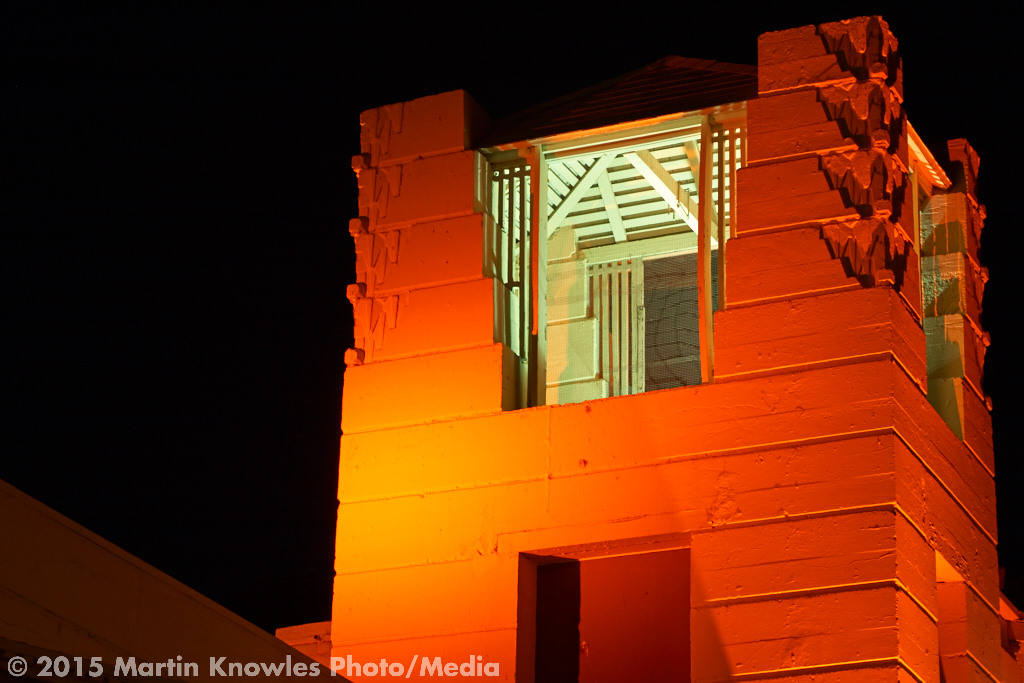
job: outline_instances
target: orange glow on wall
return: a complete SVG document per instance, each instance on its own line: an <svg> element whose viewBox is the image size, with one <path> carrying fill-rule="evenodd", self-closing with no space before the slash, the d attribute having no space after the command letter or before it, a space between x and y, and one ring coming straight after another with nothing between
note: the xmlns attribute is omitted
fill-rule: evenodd
<svg viewBox="0 0 1024 683"><path fill-rule="evenodd" d="M999 594L991 423L979 379L985 350L979 319L984 278L976 253L983 218L972 190L979 160L966 141L949 142L946 170L908 133L898 43L881 18L865 17L761 35L757 74L726 65L734 82L745 72L749 97L585 129L501 139L503 122L491 122L461 90L367 111L362 115L362 153L352 160L360 188L359 215L349 227L356 244L355 347L347 351L331 655L361 661L492 663L498 680L636 680L1021 681L1015 613ZM596 337L591 295L559 288L551 272L583 274L582 259L626 251L644 240L672 253L690 248L702 260L700 290L710 303L711 249L722 249L721 294L716 308L700 304L704 383L613 397L594 355L629 346ZM514 214L494 198L492 169L514 161L531 195ZM635 175L662 228L632 217L624 183ZM721 75L705 63L662 61L709 83ZM742 153L712 152L715 128L736 133ZM578 365L558 364L555 326L565 323L566 351ZM621 321L632 315L638 336L645 313L621 295ZM610 96L639 86L625 79L606 85ZM557 162L573 178L544 176ZM678 147L661 147L641 140L678 140Z"/></svg>

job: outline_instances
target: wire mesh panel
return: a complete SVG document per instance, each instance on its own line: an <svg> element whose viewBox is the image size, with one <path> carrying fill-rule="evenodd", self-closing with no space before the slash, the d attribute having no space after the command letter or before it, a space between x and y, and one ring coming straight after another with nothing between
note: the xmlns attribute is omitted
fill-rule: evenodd
<svg viewBox="0 0 1024 683"><path fill-rule="evenodd" d="M698 301L697 252L648 259L644 261L644 295L645 323L644 332L646 391L700 384L702 376ZM718 293L717 250L712 252L712 299L717 310Z"/></svg>
<svg viewBox="0 0 1024 683"><path fill-rule="evenodd" d="M697 253L690 252L645 259L632 259L589 266L588 291L590 314L597 320L600 375L608 383L610 395L622 395L702 383L697 282ZM717 311L718 278L717 250L712 252L712 297Z"/></svg>

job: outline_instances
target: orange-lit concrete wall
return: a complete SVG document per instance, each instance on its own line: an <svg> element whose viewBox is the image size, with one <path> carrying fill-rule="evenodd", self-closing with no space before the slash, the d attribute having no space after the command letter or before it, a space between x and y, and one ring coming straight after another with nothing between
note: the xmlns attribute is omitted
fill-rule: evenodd
<svg viewBox="0 0 1024 683"><path fill-rule="evenodd" d="M922 324L921 269L906 182L909 165L898 45L882 21L866 18L763 35L759 41L759 98L748 105L748 162L738 175L737 236L728 244L728 305L714 317L714 383L584 403L501 412L510 352L492 341L494 282L483 255L482 158L470 149L472 132L484 122L465 94L457 91L364 113L363 154L353 159L360 185L360 218L353 221L359 283L349 291L356 310L356 348L347 352L332 639L334 656L409 662L414 654L461 663L476 655L501 664L501 680L533 681L532 565L520 556L580 558L689 547L691 680L940 681L980 680L1019 681L1019 666L1001 647L992 447L987 412L974 410L972 432L959 439L928 401L928 352ZM936 554L960 576L961 589L938 590ZM949 624L961 624L972 637L957 637Z"/></svg>
<svg viewBox="0 0 1024 683"><path fill-rule="evenodd" d="M135 657L137 663L177 661L197 663L198 675L185 678L192 681L222 680L210 674L209 658L223 658L224 671L228 662L276 664L290 662L309 668L313 660L234 614L8 485L0 480L0 644L6 656L19 655L31 660L40 655L82 657L87 668L92 657L101 658L105 676L112 681L117 658ZM33 661L29 673L39 672Z"/></svg>

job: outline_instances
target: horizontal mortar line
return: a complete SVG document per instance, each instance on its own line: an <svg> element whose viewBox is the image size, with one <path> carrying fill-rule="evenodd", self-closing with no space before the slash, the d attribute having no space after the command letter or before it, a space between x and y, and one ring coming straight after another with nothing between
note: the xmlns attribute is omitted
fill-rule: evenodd
<svg viewBox="0 0 1024 683"><path fill-rule="evenodd" d="M391 157L381 160L380 157L389 154L382 151L378 153L378 164L369 167L370 169L381 168L386 168L432 158L464 153L471 150L466 150L464 146L458 145L452 145L451 147L431 150L430 151L413 153L398 157ZM370 152L362 152L359 154L373 154Z"/></svg>
<svg viewBox="0 0 1024 683"><path fill-rule="evenodd" d="M503 540L510 542L516 538L541 533L549 533L591 529L603 531L617 525L626 525L637 522L649 521L653 518L666 517L676 517L679 512L672 511L652 514L643 514L616 518L598 522L575 522L575 523L498 532L496 536L499 546ZM689 531L679 532L665 531L654 535L648 534L638 537L622 537L593 541L581 541L577 543L565 543L553 546L534 547L529 550L517 551L532 554L567 548L636 541L636 546L660 544L664 542L673 542L664 537L677 533L682 537L691 535ZM678 547L688 547L688 541Z"/></svg>
<svg viewBox="0 0 1024 683"><path fill-rule="evenodd" d="M904 294L904 289L901 287L896 293L903 305L906 311L912 315L919 327L923 327L923 319L922 314L918 312Z"/></svg>
<svg viewBox="0 0 1024 683"><path fill-rule="evenodd" d="M383 426L376 426L365 429L353 429L349 431L343 431L342 436L352 436L406 429L411 429L435 426L441 426L457 422L463 422L480 419L492 419L502 415L511 416L525 415L527 411L547 411L560 406L554 405L543 405L520 408L513 410L493 410L433 418L428 418L421 421ZM471 348L483 348L496 345L494 344ZM383 363L391 361L379 361Z"/></svg>
<svg viewBox="0 0 1024 683"><path fill-rule="evenodd" d="M373 235L386 235L390 233L417 227L429 227L437 223L443 223L450 219L444 218L435 219L428 216L423 219L412 219L407 222L398 222L382 226L378 229L374 230L367 229L366 234ZM462 214L462 217L475 215L482 216L490 216L489 211L475 211ZM366 219L368 222L368 216L361 215L352 220Z"/></svg>
<svg viewBox="0 0 1024 683"><path fill-rule="evenodd" d="M991 414L991 410L989 406L989 400L981 389L965 374L962 377L964 383L971 391L982 403L989 415ZM982 463L986 470L993 476L995 476L995 472L987 465L982 460ZM975 453L976 457L980 457ZM970 446L964 442L970 448ZM974 452L972 447L972 452Z"/></svg>
<svg viewBox="0 0 1024 683"><path fill-rule="evenodd" d="M816 228L820 229L825 224L833 221L862 220L863 218L859 213L853 212L852 213L827 216L810 220L798 221L790 223L783 223L756 228L739 229L732 239L740 239L747 237L783 232L800 229ZM838 190L828 190L833 193Z"/></svg>
<svg viewBox="0 0 1024 683"><path fill-rule="evenodd" d="M979 591L970 581L962 581L981 603L982 602L993 615L998 617L1000 615L1000 611L998 607L994 605L983 595Z"/></svg>
<svg viewBox="0 0 1024 683"><path fill-rule="evenodd" d="M645 541L625 546L615 546L591 548L587 547L578 549L577 546L560 546L518 552L532 557L577 559L585 561L589 559L606 559L645 554L649 555L654 553L679 551L689 549L689 542L682 539L667 539L663 541ZM584 543L579 546L600 546L600 543Z"/></svg>
<svg viewBox="0 0 1024 683"><path fill-rule="evenodd" d="M901 505L896 504L895 507L897 513L918 533L921 538L934 552L939 552L932 547L925 532ZM999 616L999 609L991 603L986 597L982 595L971 582L963 581L968 588L994 615Z"/></svg>
<svg viewBox="0 0 1024 683"><path fill-rule="evenodd" d="M866 79L860 80L850 70L839 66L846 75L838 78L819 81L809 84L803 84L795 86L788 86L777 90L796 90L805 89L809 86L819 90L823 86L853 85L856 83L874 83L880 85L885 85L886 77L874 74L869 74ZM893 96L902 104L903 97L894 86L889 88ZM837 66L839 51L831 51L822 56L833 56L837 57Z"/></svg>
<svg viewBox="0 0 1024 683"><path fill-rule="evenodd" d="M712 607L751 603L790 598L795 598L846 592L851 592L881 588L892 588L905 594L926 614L933 623L938 623L938 617L918 600L900 580L895 578L842 584L837 584L765 593L720 598L708 599L695 607Z"/></svg>
<svg viewBox="0 0 1024 683"><path fill-rule="evenodd" d="M928 258L940 260L946 260L950 257L958 257L963 259L964 264L970 267L970 271L964 270L957 279L959 283L966 284L965 278L980 278L982 269L987 267L982 265L980 261L976 255L966 250L969 248L966 244L963 251L958 250L944 253L924 253L920 254L922 260ZM981 335L982 330L979 324L965 312L958 313L948 313L943 315L954 315L958 314L963 315L971 321L971 326ZM986 283L982 282L980 287L985 288Z"/></svg>
<svg viewBox="0 0 1024 683"><path fill-rule="evenodd" d="M780 163L803 160L807 159L818 158L820 152L832 150L834 148L823 148L818 149L770 157L764 157L748 161L748 163L740 168L748 168L752 169L765 167ZM857 149L857 145L853 142L848 145L843 145L837 149ZM748 140L750 136L748 131Z"/></svg>
<svg viewBox="0 0 1024 683"><path fill-rule="evenodd" d="M820 84L825 83L856 82L856 78L852 73L847 77L837 80L826 81L807 83L763 90L758 90L758 98L768 97L776 95L789 94L811 90L816 92ZM778 62L770 65L762 64L761 67L777 66Z"/></svg>
<svg viewBox="0 0 1024 683"><path fill-rule="evenodd" d="M793 589L771 592L706 599L694 607L713 607L760 602L770 600L801 597L842 592L850 592L883 588L897 588L897 581L893 579L878 579L878 580Z"/></svg>
<svg viewBox="0 0 1024 683"><path fill-rule="evenodd" d="M486 628L458 631L448 631L431 634L411 635L397 634L392 637L350 642L346 642L342 644L336 644L332 642L332 653L337 649L348 647L353 647L365 645L370 645L382 643L397 643L410 640L425 640L435 638L448 638L454 636L471 635L485 633L497 633L509 631L516 632L516 625L505 627Z"/></svg>
<svg viewBox="0 0 1024 683"><path fill-rule="evenodd" d="M988 408L988 400L983 391L965 374L961 377L964 383L987 408ZM962 441L969 451L990 476L994 478L996 474L993 468L986 463L975 449L965 441Z"/></svg>
<svg viewBox="0 0 1024 683"><path fill-rule="evenodd" d="M966 650L964 654L967 658L974 662L977 667L992 681L995 683L1000 683L1000 679L993 674L970 650Z"/></svg>
<svg viewBox="0 0 1024 683"><path fill-rule="evenodd" d="M865 436L879 436L892 433L892 428L888 426L884 427L814 436L776 442L764 442L756 444L713 450L705 450L661 457L653 460L612 467L590 468L586 471L556 474L548 472L548 480L568 479L596 474L604 474L649 468L689 461L693 461L747 453L755 453L767 450L776 450L801 445L811 445L858 438Z"/></svg>
<svg viewBox="0 0 1024 683"><path fill-rule="evenodd" d="M722 449L708 450L685 454L666 456L643 463L637 463L621 467L593 468L585 472L554 475L549 470L540 478L523 478L460 488L450 488L427 492L421 492L348 501L343 501L342 504L382 501L397 498L420 497L434 493L443 493L472 490L476 488L494 487L509 484L518 484L555 479L583 476L594 473L603 473L656 466L689 460L695 460L785 448L802 445L809 445L874 436L882 436L894 433L892 425L861 430L825 434L789 440L759 443ZM415 427L474 419L482 419L501 414L513 414L521 411L507 411L503 413L490 413L429 423L423 423L392 428L382 428L364 432L357 432L349 435L355 435ZM540 406L532 409L550 408L550 406Z"/></svg>
<svg viewBox="0 0 1024 683"><path fill-rule="evenodd" d="M840 441L873 436L885 436L893 433L893 427L888 425L860 430L852 430L844 432L838 432L785 440L764 442L748 445L728 448L702 451L691 454L665 456L654 461L650 464L665 464L687 460L693 460L717 457L725 455L736 455L755 452L776 450L803 445L813 445L835 441Z"/></svg>
<svg viewBox="0 0 1024 683"><path fill-rule="evenodd" d="M907 448L950 497L953 501L963 512L982 535L986 537L993 545L997 545L997 541L971 512L966 506L953 492L949 486L929 464L924 459L918 451L913 447L905 436L894 425L892 429L894 434ZM950 466L956 469L950 462Z"/></svg>
<svg viewBox="0 0 1024 683"><path fill-rule="evenodd" d="M965 374L962 378L964 382L980 400L984 403L986 402L986 398L982 390L978 387L975 384L971 378Z"/></svg>
<svg viewBox="0 0 1024 683"><path fill-rule="evenodd" d="M737 454L819 443L875 435L895 434L908 448L981 532L995 544L994 539L941 478L922 458L903 435L893 426L884 427L791 440L758 444L682 455L669 456L647 463L641 463L615 468L593 469L586 472L558 475L553 475L549 472L546 478L514 479L505 481L488 483L470 487L438 489L431 491L346 501L341 504L349 504L369 502L378 502L395 499L421 497L425 494L446 493L543 481L547 479L568 478L603 472L619 471L642 468L686 460L694 460L733 454ZM976 453L970 451L972 455L984 467ZM867 357L862 362L868 362L875 359ZM475 417L486 417L494 414L489 413ZM442 422L458 421L457 417ZM419 425L404 425L402 427L423 426ZM385 431L387 427L372 431ZM881 352L885 355L892 355L888 352Z"/></svg>
<svg viewBox="0 0 1024 683"><path fill-rule="evenodd" d="M727 522L721 522L705 528L691 530L693 534L713 533L713 532L767 525L779 522L791 522L825 518L845 515L875 512L895 512L895 504L891 502L886 502L839 508L785 514L769 517L764 517Z"/></svg>
<svg viewBox="0 0 1024 683"><path fill-rule="evenodd" d="M808 159L813 158L819 158L824 154L835 152L839 152L856 151L862 149L854 141L850 143L828 147L819 148L814 150L790 154L771 157L764 157L749 162L744 168L760 168L769 166L775 164Z"/></svg>
<svg viewBox="0 0 1024 683"><path fill-rule="evenodd" d="M422 353L400 358L390 358L378 360L374 360L362 363L360 367L368 368L378 364L391 363L414 358L427 358L449 352L449 350L439 350ZM480 349L491 348L501 342L491 342L477 343L470 345L459 347L458 350Z"/></svg>
<svg viewBox="0 0 1024 683"><path fill-rule="evenodd" d="M461 563L473 562L476 558L467 556L454 559L412 563L413 564L392 565L352 571L336 572L336 576L355 576L367 574L373 574L390 571L394 571L419 567L451 565Z"/></svg>
<svg viewBox="0 0 1024 683"><path fill-rule="evenodd" d="M919 535L925 543L932 547L925 532L901 505L896 504L895 509L904 519ZM972 583L965 581L966 585L975 595L993 614L997 615L1000 613L998 607L994 606L986 597L982 595ZM936 549L932 548L935 552L939 552Z"/></svg>
<svg viewBox="0 0 1024 683"><path fill-rule="evenodd" d="M677 510L653 514L641 514L614 518L610 520L577 522L569 524L559 524L551 526L537 527L499 532L495 535L498 540L526 534L540 533L576 529L592 528L597 529L603 528L609 525L626 524L662 516L677 516ZM611 540L615 542L627 539L616 538ZM591 542L582 542L574 545L586 545ZM597 541L601 543L607 541ZM550 548L541 548L545 550Z"/></svg>
<svg viewBox="0 0 1024 683"><path fill-rule="evenodd" d="M835 333L836 327L833 323L827 330L821 329L808 329L800 328L788 329L777 336L773 336L773 341L786 342L801 342L807 338L823 334ZM880 329L891 325L891 318L878 318L856 323L845 329L851 332L865 332L869 334L875 334ZM749 341L746 346L759 348L763 346L763 341ZM875 354L884 352L888 353L892 351L888 348L869 352ZM843 356L837 358L855 358L862 354L854 354L849 356ZM804 361L808 363L814 363L822 361ZM755 370L750 372L759 372ZM735 374L744 374L740 372Z"/></svg>
<svg viewBox="0 0 1024 683"><path fill-rule="evenodd" d="M925 613L933 623L937 624L939 620L938 615L934 613L901 581L897 577L896 582L897 588L903 592L911 601L915 603L921 611Z"/></svg>
<svg viewBox="0 0 1024 683"><path fill-rule="evenodd" d="M800 363L776 366L743 372L729 373L715 373L715 380L723 380L728 382L739 381L808 370L823 369L844 365L852 365L883 360L890 358L897 362L896 355L891 349L861 354L830 358Z"/></svg>
<svg viewBox="0 0 1024 683"><path fill-rule="evenodd" d="M888 657L886 658L878 658L846 661L833 663L809 665L786 668L737 673L726 678L716 679L713 683L730 683L734 681L754 680L762 678L780 678L803 674L827 673L851 669L877 668L885 666L901 666L905 669L920 683L926 683L922 678L912 671L897 657Z"/></svg>
<svg viewBox="0 0 1024 683"><path fill-rule="evenodd" d="M922 395L923 397L927 398L927 393L926 389L927 385L927 378L925 375L925 386L921 386L921 382L901 360L898 354L892 351L892 360L904 373L911 382Z"/></svg>
<svg viewBox="0 0 1024 683"><path fill-rule="evenodd" d="M854 85L858 80L853 73L846 71L848 75L838 78L775 88L768 90L758 90L758 97L770 96L778 94L788 94L810 90L818 91L821 86L846 85ZM880 83L884 83L884 79L879 77L873 77L869 76L867 81L874 81ZM826 53L821 57L835 56L835 53ZM764 66L776 66L778 62L771 65L761 65ZM898 95L894 88L893 93Z"/></svg>
<svg viewBox="0 0 1024 683"><path fill-rule="evenodd" d="M364 298L375 298L379 299L417 292L425 292L454 285L464 284L486 280L492 282L498 278L485 275L481 273L480 275L455 277L441 280L434 280L402 286L389 286L383 283L374 285L373 294L368 293ZM388 263L391 268L401 267L399 263ZM368 285L365 281L357 280L354 284Z"/></svg>
<svg viewBox="0 0 1024 683"><path fill-rule="evenodd" d="M916 521L911 518L909 514L904 508L904 507L897 502L894 505L896 512L901 515L904 519L919 535L922 540L931 547L926 532L918 525Z"/></svg>
<svg viewBox="0 0 1024 683"><path fill-rule="evenodd" d="M971 445L963 441L964 445L974 458L983 468L989 476L995 478L997 473L984 461L980 455Z"/></svg>
<svg viewBox="0 0 1024 683"><path fill-rule="evenodd" d="M799 364L783 365L746 372L721 375L716 375L716 379L721 379L726 382L739 381L761 377L780 375L795 371L813 370L883 360L887 357L895 363L921 392L926 395L919 381L899 356L894 349L884 350L858 355L827 359Z"/></svg>
<svg viewBox="0 0 1024 683"><path fill-rule="evenodd" d="M357 218L366 218L369 222L368 232L372 234L381 234L422 224L475 215L483 215L485 211L463 210L444 213L422 215L406 219L389 221L387 216L378 216L375 221L370 217L360 214ZM399 199L400 197L393 197L388 201ZM369 204L369 208L373 208L374 204Z"/></svg>
<svg viewBox="0 0 1024 683"><path fill-rule="evenodd" d="M377 354L381 352L380 349L374 349L373 359L367 362L360 364L364 367L371 367L376 364L425 358L432 356L456 352L466 351L491 346L492 344L482 345L478 343L470 343L470 344L447 346L441 346L433 348L428 351L421 350L406 354L377 358Z"/></svg>
<svg viewBox="0 0 1024 683"><path fill-rule="evenodd" d="M946 315L958 315L962 317L973 332L975 337L981 341L978 342L984 344L985 331L977 321L965 311L963 312L950 314L946 314L942 316L934 316L937 317L946 317ZM981 306L981 300L978 303L980 310Z"/></svg>
<svg viewBox="0 0 1024 683"><path fill-rule="evenodd" d="M528 478L519 478L455 488L444 488L393 495L350 500L339 500L340 505L349 505L415 498L422 498L429 495L454 493L533 483L539 483L559 479L568 479L592 475L643 469L681 462L707 459L724 456L775 450L802 445L812 445L875 436L883 436L893 434L895 429L890 426L816 436L791 440L764 443L690 454L667 456L655 460L618 467L594 468L584 472L561 474L554 474L549 471L544 476Z"/></svg>
<svg viewBox="0 0 1024 683"><path fill-rule="evenodd" d="M733 302L729 300L723 310L727 311L735 309L747 308L759 305L792 301L835 293L840 293L864 289L858 281L849 284L833 287L818 289L811 289L791 294L782 294L775 296L741 300Z"/></svg>
<svg viewBox="0 0 1024 683"><path fill-rule="evenodd" d="M969 251L965 251L961 252L957 252L962 254L967 262L971 265L972 269L975 274L980 274L982 267L980 260L976 255Z"/></svg>
<svg viewBox="0 0 1024 683"><path fill-rule="evenodd" d="M455 487L426 490L418 490L414 492L397 494L377 497L349 500L338 500L341 506L357 504L379 502L415 498L423 498L427 496L438 494L447 494L494 488L504 486L510 486L533 483L543 483L552 479L548 473L544 473L536 477L510 479L497 482L492 482Z"/></svg>
<svg viewBox="0 0 1024 683"><path fill-rule="evenodd" d="M958 248L944 252L934 250L941 247L934 246L926 253L921 254L922 259L929 258L941 261L958 260L962 258L964 265L971 267L969 271L965 270L961 272L961 277L980 277L982 269L987 269L976 255L970 251L970 245L965 243L962 249ZM940 226L961 223L958 219L946 212L943 218L950 219L943 223L935 223ZM983 288L986 283L982 283Z"/></svg>

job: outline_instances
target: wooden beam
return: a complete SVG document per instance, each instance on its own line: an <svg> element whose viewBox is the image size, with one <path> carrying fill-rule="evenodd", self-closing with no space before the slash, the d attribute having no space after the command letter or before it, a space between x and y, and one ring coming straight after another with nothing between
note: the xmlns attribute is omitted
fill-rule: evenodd
<svg viewBox="0 0 1024 683"><path fill-rule="evenodd" d="M597 180L605 210L607 212L608 220L613 235L616 242L626 242L626 234L617 203L607 172L603 172Z"/></svg>
<svg viewBox="0 0 1024 683"><path fill-rule="evenodd" d="M608 244L584 249L583 253L590 264L657 256L666 254L685 253L691 253L697 249L696 236L691 231L616 244Z"/></svg>
<svg viewBox="0 0 1024 683"><path fill-rule="evenodd" d="M692 172L695 182L700 182L696 180L700 177L700 159L696 141L692 140L684 142L684 150Z"/></svg>
<svg viewBox="0 0 1024 683"><path fill-rule="evenodd" d="M699 178L701 178L701 159L703 155L697 146L695 141L691 140L684 143L684 148L693 176L695 184L699 185ZM710 207L712 211L711 220L715 228L715 235L719 233L719 223L718 212L714 204ZM714 235L712 238L716 245L719 240Z"/></svg>
<svg viewBox="0 0 1024 683"><path fill-rule="evenodd" d="M593 158L599 154L613 152L620 154L637 149L659 147L684 138L699 139L701 115L695 114L669 121L630 129L614 126L604 129L605 132L595 134L591 131L570 133L557 140L550 139L545 145L545 150L551 160L582 157Z"/></svg>
<svg viewBox="0 0 1024 683"><path fill-rule="evenodd" d="M701 232L698 217L699 207L684 189L654 156L648 150L640 150L636 152L630 152L623 155L641 174L662 197L673 211L696 233ZM716 231L715 226L711 225L711 232L713 236ZM713 243L717 245L717 239L712 237Z"/></svg>
<svg viewBox="0 0 1024 683"><path fill-rule="evenodd" d="M604 172L617 155L613 154L605 154L597 159L588 169L548 218L547 223L547 236L549 237L561 226L568 215Z"/></svg>

